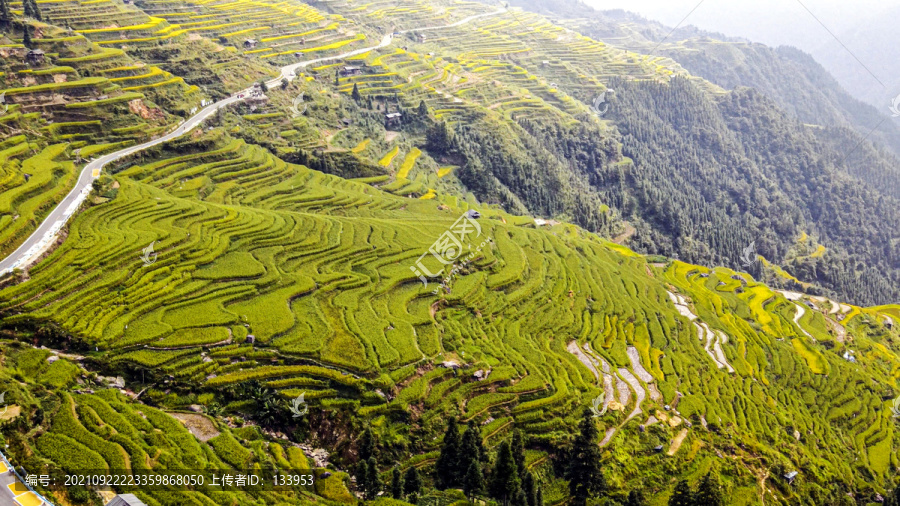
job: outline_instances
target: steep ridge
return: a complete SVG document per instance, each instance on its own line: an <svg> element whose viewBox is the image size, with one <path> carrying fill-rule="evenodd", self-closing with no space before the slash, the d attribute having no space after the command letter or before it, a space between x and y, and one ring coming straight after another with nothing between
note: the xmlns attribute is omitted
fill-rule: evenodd
<svg viewBox="0 0 900 506"><path fill-rule="evenodd" d="M897 225L896 209L900 179L897 157L900 131L889 119L887 105L880 111L852 99L808 56L788 47L776 50L689 28L672 29L620 12L599 13L582 4L522 1L518 4L542 13L557 24L606 43L606 52L619 52L621 61L643 61L672 76L689 78L666 86L608 63L603 69L581 68L614 92L603 116L621 132L622 153L635 163L621 168L625 174L609 173L606 166L590 181L603 200L638 229L628 244L643 252L666 255L695 263L741 267L740 252L754 241L763 256L822 293L863 304L897 300L897 267L882 252L894 249L885 239ZM788 253L802 234L812 234L829 249L822 257L794 263ZM752 273L774 285L797 290L800 285L758 268ZM523 23L536 28L528 36L545 45L539 22L529 25L523 15ZM850 213L865 222L845 229L842 218ZM869 272L856 274L845 254L866 266ZM772 216L789 216L791 223L776 223ZM833 202L834 212L819 207L824 201ZM543 136L555 137L552 129Z"/></svg>

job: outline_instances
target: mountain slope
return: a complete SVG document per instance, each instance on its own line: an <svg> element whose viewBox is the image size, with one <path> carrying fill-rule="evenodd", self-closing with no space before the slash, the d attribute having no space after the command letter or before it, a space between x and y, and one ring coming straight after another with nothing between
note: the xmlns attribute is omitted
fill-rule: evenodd
<svg viewBox="0 0 900 506"><path fill-rule="evenodd" d="M239 101L190 134L108 166L86 208L68 224L63 242L40 264L4 280L0 292L0 336L78 353L50 361L46 351L9 345L1 373L13 378L19 415L0 427L13 462L31 471L76 469L83 457L113 468L125 461L142 462L155 471L194 465L212 469L306 469L301 443L318 445L317 479L330 480L310 491L221 495L149 490L141 496L150 504L357 503L346 473L360 468L367 426L379 440L371 466L385 483L394 467L421 470L426 484L419 501L444 504L464 499L455 491L436 491L433 473L449 416L473 422L492 459L517 428L525 433L526 461L551 505L570 501L565 471L579 414L594 406L609 497L620 500L637 487L663 505L681 478L695 483L709 471L720 478L731 504L829 504L852 495L869 503L892 487L898 452L890 399L896 396L900 307L862 307L819 296L795 272L861 300L884 300L893 294L891 242L896 202L834 164L839 154L763 92L746 88L729 91L689 73L672 59L642 55L592 40L534 14L512 11L445 29L396 35L391 47L304 69L299 79L265 91L265 99ZM495 8L476 3L354 2L304 3L166 3L140 4L160 19L212 18L132 42L143 55L194 63L221 58L222 72L185 68L186 81L224 95L298 60L297 51L330 56L389 30L448 25ZM752 271L810 291L810 295L778 290L745 273L633 252L594 233L629 235L619 216L634 222L634 247L703 262L750 263ZM205 441L188 434L164 414L201 410L221 436ZM128 396L79 384L92 376L72 361L99 375L122 375ZM310 30L324 30L322 45L285 43ZM106 10L104 4L62 2L55 9ZM308 417L293 417L291 399L310 403ZM259 31L259 47L242 49L242 38ZM790 273L768 259L790 258ZM592 107L603 91L610 109ZM746 248L756 240L763 259ZM66 490L40 489L63 499ZM77 28L91 31L89 16Z"/></svg>
<svg viewBox="0 0 900 506"><path fill-rule="evenodd" d="M680 76L686 76L679 66L733 91L720 98L721 92L694 78L674 91L636 81L653 95L619 105L615 97L606 116L623 135L623 155L638 158L625 189L619 179L598 178L603 199L639 230L631 245L645 252L660 253L710 265L737 265L741 250L755 240L763 246L765 258L783 266L802 282L791 286L818 289L868 303L895 299L896 265L891 254L896 226L893 211L900 186L897 158L865 140L870 136L896 146L899 132L882 114L852 99L807 56L788 48L775 50L734 40L715 40L693 28L679 29L658 48L654 40L663 40L670 30L625 13L597 13L584 6L544 2L523 4L552 14L560 26L571 26L621 47L667 55L672 59L641 57ZM738 117L728 129L724 126L735 112L711 110L712 103L738 104L748 96L740 87L753 86L770 99L756 103L757 110L742 106L739 115L769 131L759 136L757 128L746 128ZM795 259L788 254L806 233L822 243L829 252L814 265L797 268ZM772 198L784 202L783 213L752 216L750 188L766 188L763 202ZM709 171L708 182L673 187L673 182L684 178L680 163L699 164ZM754 180L755 169L742 168L743 175L723 177L744 162L729 149L748 157L766 176L738 189L738 179ZM634 88L630 82L634 77L607 65L607 86ZM817 180L836 177L842 181L838 188L819 184ZM685 135L681 145L665 142L663 135ZM820 213L817 206L826 201L834 205L835 213ZM659 203L650 203L644 195L655 185ZM799 182L789 167L816 167L805 171ZM693 224L701 229L686 232L678 229L677 222ZM862 275L855 265L860 264L879 270ZM796 221L778 226L770 221L789 217ZM658 157L649 167L643 165L652 154ZM772 272L771 282L787 282ZM848 220L857 223L850 230L842 223ZM677 95L692 87L696 90L682 97ZM705 207L702 217L690 213ZM653 122L657 116L669 125ZM712 219L711 227L699 227ZM796 139L795 144L779 138ZM729 139L709 139L723 135Z"/></svg>
<svg viewBox="0 0 900 506"><path fill-rule="evenodd" d="M632 227L641 232L629 243L643 252L665 254L693 262L738 266L739 252L758 239L767 259L800 282L787 281L773 269L765 279L869 304L895 300L897 267L892 259L894 217L890 210L900 189L895 157L866 143L858 132L872 117L870 109L856 106L830 84L819 91L815 87L828 81L819 68L791 52L717 41L666 44L659 50L677 59L644 55L617 46L645 48L661 27L610 23L605 17L555 23L533 13L512 11L499 17L398 38L394 52L360 54L345 62L360 65L359 74L344 75L338 62L302 70L306 86L295 87L310 105L304 115L285 115L290 97L254 106L258 125L233 133L262 145L284 159L348 177L398 176L402 162L384 158L395 142L406 152L422 151L420 166L435 165L434 171L409 170L396 184L407 194L422 196L437 189L504 205L505 210L572 222L608 237L627 237ZM222 96L298 58L332 54L361 45L391 23L397 30L439 26L448 16L443 7L414 2L406 9L378 2L362 7L334 1L326 5L246 6L257 15L238 19L230 14L238 6L143 4L158 34L147 38L141 24L127 51L184 74L189 84L206 87L212 96ZM696 150L705 140L689 136L699 163L727 173L732 154L715 151L739 142L750 160L775 166L795 158L822 168L805 174L816 181L844 171L853 178L841 180L853 191L824 193L826 186L809 181L817 189L808 195L784 172L759 167L767 180L747 179L786 204L801 221L774 228L768 220L736 217L747 210L746 198L736 193L732 183L711 173L706 190L679 184L669 226L662 226L656 204L639 205L653 180L676 181L683 176L658 171L673 170L682 154L675 145L647 168L624 157L658 149L654 136L622 137L644 114L659 115L659 110L639 111L640 107L673 107L656 101L632 104L629 110L617 110L614 92L606 102L612 109L600 118L590 105L618 82L666 82L682 77L700 94L689 106L701 108L687 114L689 129L720 129L726 117L709 120L708 104L742 91L727 91L713 83L735 86L744 80L776 98L757 111L743 110L742 114L779 122L769 133L800 138L811 132L817 137L794 146L770 142L733 127L729 143ZM716 231L676 232L669 227L702 206L710 213L729 216ZM826 248L825 256L798 259L791 255L805 233ZM117 43L115 31L89 27L89 17L82 17L78 29L101 44ZM456 20L480 12L478 4L459 4L450 11ZM399 110L410 120L386 127L383 114ZM818 213L810 200L834 201L837 213ZM289 17L273 26L259 22L284 7ZM582 36L567 25L611 37L609 44ZM446 143L429 142L428 131L446 127ZM57 18L73 6L65 2L50 11ZM709 80L692 75L676 60L680 58ZM243 48L249 33L259 38L258 46ZM850 230L842 222L850 215L861 223ZM799 69L809 76L805 82L789 79ZM367 139L376 143L358 153L351 151ZM193 16L210 18L197 26L186 21ZM769 110L781 106L788 111L772 115ZM99 6L76 7L93 13ZM870 267L865 273L855 267L859 263ZM246 60L246 74L237 68Z"/></svg>
<svg viewBox="0 0 900 506"><path fill-rule="evenodd" d="M431 200L401 198L284 162L215 130L195 140L177 143L151 163L118 171L119 192L113 201L91 207L72 222L66 243L30 273L31 280L0 291L6 335L37 332L45 341L94 348L92 363L137 382L167 381L169 391L203 393L241 413L227 387L256 379L290 398L303 393L317 414L348 410L363 418L398 420L379 429L405 439L406 419L424 431L451 412L485 423L483 434L490 443L511 423L527 432L530 444L554 457L565 447L573 414L604 391L603 362L617 370L620 393L600 422L614 451L604 459L619 492L639 477L655 495L674 486L650 449L686 429L687 439L670 464L686 476L708 467L718 452L729 457L717 465L730 490L749 505L760 492L770 501L831 496L837 482L864 495L883 490L894 450L892 422L883 398L892 396L896 332L883 324L896 308L867 309L782 294L728 269L711 270L678 262L653 267L641 256L568 225L536 226L535 221L480 207L479 236L469 236L452 275L424 286L412 270L421 254L430 273L442 265L426 251L468 206L444 195ZM433 442L386 450L385 461L411 459L435 449ZM171 396L152 386L146 396L173 409L196 401L193 395ZM666 417L665 404L676 407L671 423L641 433L637 425ZM138 257L142 248L154 240L158 257L148 266ZM787 488L776 476L796 468L804 479ZM463 365L463 375L434 366L449 360ZM353 453L337 452L338 465L351 466ZM491 371L484 383L469 378L476 369ZM773 478L764 492L756 483L767 470ZM633 455L630 465L616 459L620 451ZM856 354L854 365L840 357L850 349ZM248 332L256 337L254 344L241 344ZM345 448L353 440L338 439L335 448Z"/></svg>
<svg viewBox="0 0 900 506"><path fill-rule="evenodd" d="M896 6L886 4L880 12L870 12L867 19L854 28L836 33L837 38L845 43L852 51L852 55L837 48L841 47L835 41L830 41L812 50L812 54L820 61L841 84L855 96L881 110L887 108L900 91L900 78L891 62L895 61L900 57L893 42L894 22L900 12ZM861 60L872 74L859 67Z"/></svg>

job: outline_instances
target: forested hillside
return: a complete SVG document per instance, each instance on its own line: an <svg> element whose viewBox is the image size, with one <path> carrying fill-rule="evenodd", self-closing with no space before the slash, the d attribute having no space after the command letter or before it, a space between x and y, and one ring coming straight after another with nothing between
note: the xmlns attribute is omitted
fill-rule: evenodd
<svg viewBox="0 0 900 506"><path fill-rule="evenodd" d="M639 52L652 50L671 59L657 61L660 66L676 62L686 70L730 91L725 94L713 91L695 79L659 86L624 75L611 76L605 83L616 92L604 117L616 126L623 154L636 162L624 186L617 178L595 186L608 204L639 231L629 244L645 252L662 254L710 265L723 264L743 268L739 254L751 244L769 261L786 269L767 270L764 277L771 282L836 294L863 304L897 299L898 264L892 252L896 242L896 211L900 189L900 130L884 113L849 96L811 57L793 48L770 48L686 27L667 36L671 29L623 12L600 13L580 3L522 2L525 7L546 14L562 26L570 26L610 44ZM802 237L811 237L825 248L811 260L808 249L797 241Z"/></svg>

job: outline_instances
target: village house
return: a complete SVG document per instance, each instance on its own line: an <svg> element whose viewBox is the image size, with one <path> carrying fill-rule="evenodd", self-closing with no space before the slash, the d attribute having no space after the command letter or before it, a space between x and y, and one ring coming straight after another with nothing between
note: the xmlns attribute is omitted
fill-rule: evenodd
<svg viewBox="0 0 900 506"><path fill-rule="evenodd" d="M30 64L37 65L43 63L45 55L44 51L40 49L33 49L28 51L26 55L26 62Z"/></svg>
<svg viewBox="0 0 900 506"><path fill-rule="evenodd" d="M402 114L399 112L392 112L394 113L389 113L385 115L384 124L386 128L399 127L401 123Z"/></svg>

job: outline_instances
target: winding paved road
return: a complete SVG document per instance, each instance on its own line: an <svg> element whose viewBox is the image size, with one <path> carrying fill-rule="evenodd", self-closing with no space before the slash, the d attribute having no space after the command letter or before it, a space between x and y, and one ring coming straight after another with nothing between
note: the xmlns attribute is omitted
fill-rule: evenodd
<svg viewBox="0 0 900 506"><path fill-rule="evenodd" d="M43 253L56 238L59 231L72 215L76 212L91 190L93 180L97 178L105 165L126 156L169 141L187 133L221 108L242 100L239 96L247 95L250 90L246 89L205 107L188 119L167 135L141 144L108 154L90 162L84 167L75 186L44 220L38 228L12 253L0 261L0 275L6 274L16 268L27 266ZM266 82L267 89L279 86L283 78L292 81L296 76L296 70L318 63L355 56L390 45L395 34L387 33L378 45L359 49L336 55L296 63L283 67L279 76ZM507 11L504 7L497 11L471 16L446 26L420 28L413 30L406 30L398 33L429 30L459 26L476 19L497 15Z"/></svg>

